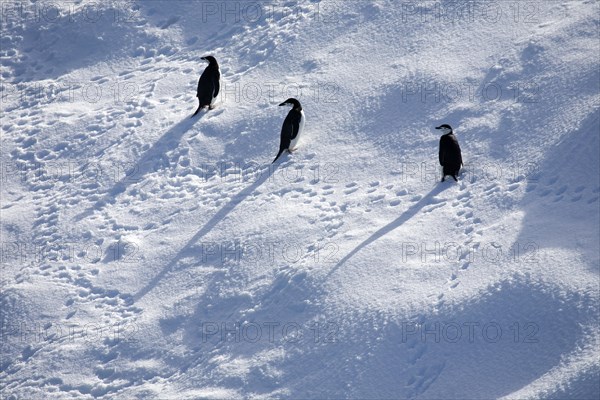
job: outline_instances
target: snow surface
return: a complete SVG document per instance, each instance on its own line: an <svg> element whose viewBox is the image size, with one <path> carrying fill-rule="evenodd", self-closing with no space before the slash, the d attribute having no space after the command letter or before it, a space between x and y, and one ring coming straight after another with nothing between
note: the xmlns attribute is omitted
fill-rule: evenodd
<svg viewBox="0 0 600 400"><path fill-rule="evenodd" d="M512 398L600 398L599 269L600 76L599 3L591 0L471 2L332 1L270 2L180 1L82 2L2 2L1 75L2 82L1 325L0 398L7 399L388 398L455 399ZM277 150L281 124L288 110L276 105L291 96L300 99L308 120L298 151L269 166ZM452 124L462 147L465 166L459 182L439 183L437 124ZM196 107L195 87L207 54L215 55L221 66L223 85L216 109L189 118Z"/></svg>

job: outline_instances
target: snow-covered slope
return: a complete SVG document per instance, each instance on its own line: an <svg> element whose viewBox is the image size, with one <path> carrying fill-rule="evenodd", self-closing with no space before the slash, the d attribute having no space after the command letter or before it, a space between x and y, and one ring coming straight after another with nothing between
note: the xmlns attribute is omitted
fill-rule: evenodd
<svg viewBox="0 0 600 400"><path fill-rule="evenodd" d="M2 87L1 308L2 340L0 372L2 398L196 399L201 398L598 398L600 394L599 332L600 144L599 4L595 1L494 2L397 1L208 2L176 1L96 2L86 0L73 3L24 2L3 4L0 48ZM308 121L298 151L272 165L287 108L276 106L290 96L301 100ZM453 125L466 161L459 183L439 182L437 124ZM209 53L220 62L223 84L217 108L190 119L196 107L195 87Z"/></svg>

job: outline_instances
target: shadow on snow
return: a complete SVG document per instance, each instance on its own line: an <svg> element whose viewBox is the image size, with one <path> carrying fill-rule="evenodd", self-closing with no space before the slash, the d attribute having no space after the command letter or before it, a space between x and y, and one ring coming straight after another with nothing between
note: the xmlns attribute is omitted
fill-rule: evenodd
<svg viewBox="0 0 600 400"><path fill-rule="evenodd" d="M130 185L140 182L145 175L157 169L157 161L161 159L165 153L176 148L179 144L182 137L195 123L201 119L204 114L200 114L200 117L191 118L187 115L185 118L170 129L155 142L153 146L144 153L135 165L134 169L118 182L100 199L91 207L75 217L75 221L79 221L93 214L94 210L101 210L108 204L114 203L118 195L126 191Z"/></svg>
<svg viewBox="0 0 600 400"><path fill-rule="evenodd" d="M327 275L327 279L352 257L365 247L392 231L399 227L416 215L423 207L429 204L431 199L451 186L444 184L438 184L427 194L416 203L414 204L394 221L381 228L357 246L341 260L336 265Z"/></svg>
<svg viewBox="0 0 600 400"><path fill-rule="evenodd" d="M163 269L159 274L154 277L151 281L134 296L135 301L139 300L155 287L166 274L174 268L178 261L180 261L198 240L207 234L235 208L239 204L248 196L261 186L262 184L270 178L273 173L274 169L269 166L253 184L242 190L236 195L208 221L187 243L173 258Z"/></svg>

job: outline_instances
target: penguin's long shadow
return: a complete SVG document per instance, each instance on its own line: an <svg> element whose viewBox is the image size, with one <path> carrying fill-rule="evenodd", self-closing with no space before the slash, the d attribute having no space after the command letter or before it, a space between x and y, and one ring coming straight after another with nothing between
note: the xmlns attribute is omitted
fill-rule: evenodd
<svg viewBox="0 0 600 400"><path fill-rule="evenodd" d="M377 240L402 225L416 215L422 208L428 204L432 198L448 188L450 186L446 184L439 184L430 191L430 192L413 205L395 220L378 230L356 247L341 260L336 265L327 275L326 280L346 262L363 248Z"/></svg>
<svg viewBox="0 0 600 400"><path fill-rule="evenodd" d="M145 175L153 170L157 163L167 151L175 149L179 144L182 137L203 115L198 116L200 117L192 118L188 116L172 127L155 142L151 148L144 152L140 159L128 173L110 189L92 206L75 217L75 221L80 221L90 215L96 210L100 210L108 204L114 203L117 196L127 190L130 185L140 182Z"/></svg>
<svg viewBox="0 0 600 400"><path fill-rule="evenodd" d="M134 296L134 301L137 301L143 297L162 280L165 275L174 268L177 263L185 254L197 241L208 233L236 207L240 203L249 195L253 192L272 176L274 168L268 165L266 173L261 173L261 176L251 185L242 190L237 194L206 223L186 244L171 260L163 269L159 274L154 277L151 281Z"/></svg>

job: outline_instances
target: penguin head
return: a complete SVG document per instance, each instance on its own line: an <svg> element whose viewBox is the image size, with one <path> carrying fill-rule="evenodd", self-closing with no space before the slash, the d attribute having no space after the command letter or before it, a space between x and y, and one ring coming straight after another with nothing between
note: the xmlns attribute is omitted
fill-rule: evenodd
<svg viewBox="0 0 600 400"><path fill-rule="evenodd" d="M292 105L292 108L298 110L302 110L301 104L300 103L297 99L293 98L288 98L287 100L280 104L278 105L281 106L288 105Z"/></svg>
<svg viewBox="0 0 600 400"><path fill-rule="evenodd" d="M214 57L209 55L210 56L207 56L201 57L201 59L209 62L209 65L218 65L217 61Z"/></svg>
<svg viewBox="0 0 600 400"><path fill-rule="evenodd" d="M448 134L453 132L453 131L450 125L446 124L443 124L435 128L436 129L441 130L443 134Z"/></svg>

